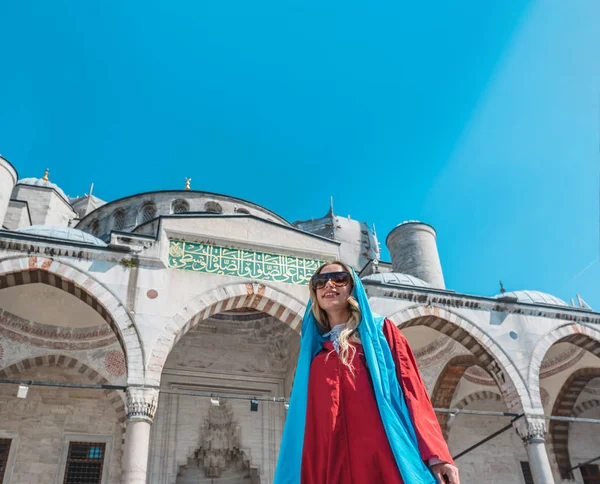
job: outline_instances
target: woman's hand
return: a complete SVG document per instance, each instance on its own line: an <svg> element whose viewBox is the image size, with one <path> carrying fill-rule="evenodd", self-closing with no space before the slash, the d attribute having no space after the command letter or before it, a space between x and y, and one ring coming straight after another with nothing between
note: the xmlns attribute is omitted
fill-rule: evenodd
<svg viewBox="0 0 600 484"><path fill-rule="evenodd" d="M431 466L431 470L437 479L439 484L460 484L459 478L459 474L458 469L454 466L448 463L439 463ZM446 477L446 479L443 478Z"/></svg>

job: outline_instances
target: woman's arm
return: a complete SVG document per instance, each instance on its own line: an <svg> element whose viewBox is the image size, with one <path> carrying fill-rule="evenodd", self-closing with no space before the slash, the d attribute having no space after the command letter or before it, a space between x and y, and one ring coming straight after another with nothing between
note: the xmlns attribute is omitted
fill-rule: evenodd
<svg viewBox="0 0 600 484"><path fill-rule="evenodd" d="M397 375L402 388L415 430L422 459L429 464L435 464L439 461L454 464L441 430L426 389L417 367L415 358L406 338L391 320L385 319L383 326L383 332L388 342L395 362Z"/></svg>

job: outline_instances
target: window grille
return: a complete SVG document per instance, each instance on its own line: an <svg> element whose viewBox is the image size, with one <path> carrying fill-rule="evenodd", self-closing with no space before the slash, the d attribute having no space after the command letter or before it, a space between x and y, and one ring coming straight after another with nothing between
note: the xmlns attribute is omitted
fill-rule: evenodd
<svg viewBox="0 0 600 484"><path fill-rule="evenodd" d="M4 477L6 469L11 443L11 439L0 439L0 484L4 483Z"/></svg>
<svg viewBox="0 0 600 484"><path fill-rule="evenodd" d="M172 213L177 214L185 213L189 212L189 205L186 201L182 200L178 200L173 203L172 209Z"/></svg>
<svg viewBox="0 0 600 484"><path fill-rule="evenodd" d="M64 484L101 484L104 459L105 447L105 443L77 442L70 442L65 474Z"/></svg>
<svg viewBox="0 0 600 484"><path fill-rule="evenodd" d="M534 482L530 467L529 462L525 461L521 461L520 463L524 479L525 484L534 484Z"/></svg>
<svg viewBox="0 0 600 484"><path fill-rule="evenodd" d="M584 484L600 484L600 466L592 464L587 464L589 465L584 465L580 467L581 472Z"/></svg>
<svg viewBox="0 0 600 484"><path fill-rule="evenodd" d="M141 222L142 224L148 222L152 220L156 217L156 208L154 204L152 203L147 203L149 204L145 204L142 208L141 215Z"/></svg>
<svg viewBox="0 0 600 484"><path fill-rule="evenodd" d="M125 211L123 210L117 210L113 215L113 229L118 231L123 230L123 229L125 225Z"/></svg>
<svg viewBox="0 0 600 484"><path fill-rule="evenodd" d="M218 203L216 202L210 201L205 203L205 211L209 213L213 213L220 214L223 212L222 206Z"/></svg>
<svg viewBox="0 0 600 484"><path fill-rule="evenodd" d="M91 234L96 237L100 236L99 235L100 230L99 229L99 224L98 220L94 220L96 221L92 222L90 229Z"/></svg>

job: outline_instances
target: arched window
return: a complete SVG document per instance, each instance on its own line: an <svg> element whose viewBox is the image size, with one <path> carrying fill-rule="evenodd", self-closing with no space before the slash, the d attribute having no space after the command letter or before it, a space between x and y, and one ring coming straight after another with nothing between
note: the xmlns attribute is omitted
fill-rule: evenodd
<svg viewBox="0 0 600 484"><path fill-rule="evenodd" d="M243 208L236 208L236 213L243 214L250 214L250 213L247 209Z"/></svg>
<svg viewBox="0 0 600 484"><path fill-rule="evenodd" d="M152 202L147 202L142 206L140 214L140 219L139 224L143 224L152 220L156 217L156 205Z"/></svg>
<svg viewBox="0 0 600 484"><path fill-rule="evenodd" d="M209 213L213 213L220 214L223 212L222 206L218 203L213 201L210 201L205 203L205 211Z"/></svg>
<svg viewBox="0 0 600 484"><path fill-rule="evenodd" d="M124 229L125 223L125 210L121 209L118 209L113 213L112 218L112 229L115 230L119 231Z"/></svg>
<svg viewBox="0 0 600 484"><path fill-rule="evenodd" d="M100 230L99 229L99 222L98 220L94 220L91 224L90 228L90 232L93 236L98 237L99 235Z"/></svg>
<svg viewBox="0 0 600 484"><path fill-rule="evenodd" d="M187 201L183 200L175 200L172 205L172 213L175 214L180 214L189 212L189 205Z"/></svg>

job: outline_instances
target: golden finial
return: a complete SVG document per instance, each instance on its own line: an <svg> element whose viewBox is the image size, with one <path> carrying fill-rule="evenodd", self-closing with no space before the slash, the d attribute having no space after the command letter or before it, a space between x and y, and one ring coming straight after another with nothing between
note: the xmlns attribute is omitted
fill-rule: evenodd
<svg viewBox="0 0 600 484"><path fill-rule="evenodd" d="M190 183L191 185L191 178L186 178L186 181L185 190L191 190Z"/></svg>
<svg viewBox="0 0 600 484"><path fill-rule="evenodd" d="M49 180L49 171L48 167L45 171L44 176L42 180L46 182L50 181Z"/></svg>

